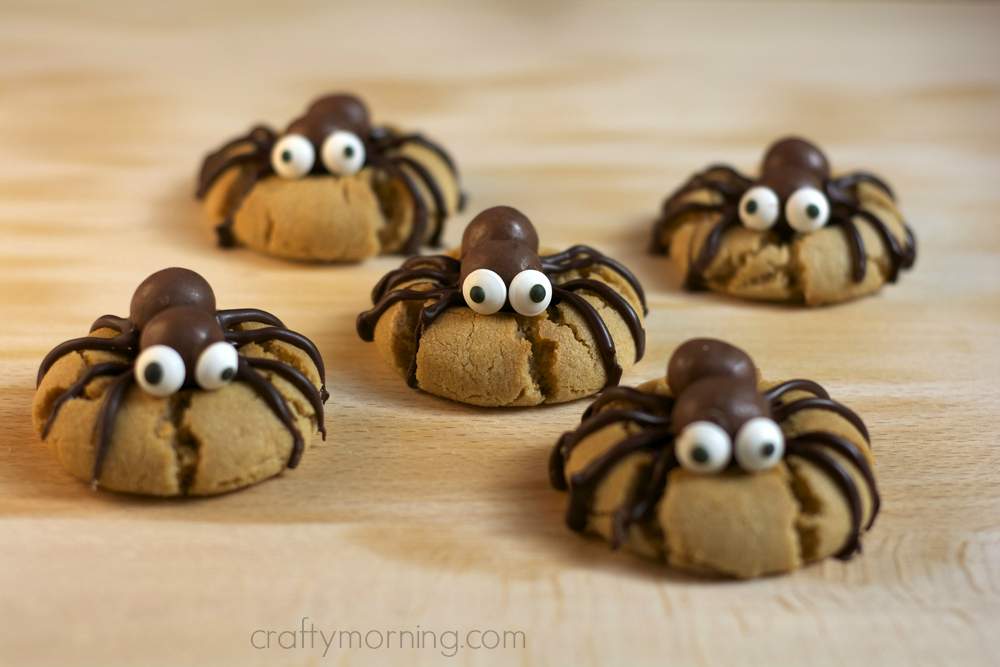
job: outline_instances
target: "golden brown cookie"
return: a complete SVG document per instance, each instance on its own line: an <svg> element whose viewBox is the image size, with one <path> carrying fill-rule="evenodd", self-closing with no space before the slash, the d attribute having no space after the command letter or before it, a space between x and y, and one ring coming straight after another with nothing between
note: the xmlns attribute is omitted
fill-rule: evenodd
<svg viewBox="0 0 1000 667"><path fill-rule="evenodd" d="M553 485L569 491L568 525L575 531L592 533L641 554L693 572L744 578L786 572L831 555L846 560L860 552L860 536L870 529L880 507L867 428L854 411L831 399L821 386L805 379L776 383L760 382L752 361L742 350L713 339L694 339L680 346L669 361L667 377L647 382L636 388L609 388L586 412L579 428L563 435L552 454L550 472Z"/></svg>
<svg viewBox="0 0 1000 667"><path fill-rule="evenodd" d="M480 406L521 406L563 402L595 394L604 386L617 384L623 371L643 355L645 301L640 283L623 265L588 246L575 246L559 253L540 255L537 233L528 218L511 207L495 207L482 212L467 226L457 255L413 257L381 279L372 292L373 308L358 316L358 333L363 340L374 341L381 355L415 387L449 399Z"/></svg>
<svg viewBox="0 0 1000 667"><path fill-rule="evenodd" d="M686 288L711 290L747 299L794 302L815 306L848 300L876 292L887 282L896 282L901 269L911 268L916 258L916 239L898 210L891 189L877 176L859 171L832 178L828 161L819 148L802 139L788 138L775 142L766 152L758 179L752 179L725 165L714 165L695 175L668 197L653 231L653 251L668 254L685 276Z"/></svg>
<svg viewBox="0 0 1000 667"><path fill-rule="evenodd" d="M422 244L439 245L445 219L461 207L463 198L454 161L442 147L419 134L401 132L391 126L373 126L364 103L353 95L328 95L315 101L303 116L293 121L282 134L262 125L230 141L203 159L196 196L203 200L206 218L216 231L220 245L227 247L241 244L270 255L297 260L322 261L357 261L382 253L416 254Z"/></svg>
<svg viewBox="0 0 1000 667"><path fill-rule="evenodd" d="M109 490L158 496L209 495L241 488L296 466L314 429L323 434L324 371L322 359L310 340L286 328L274 315L254 309L216 310L214 293L204 278L187 269L171 268L152 274L135 290L128 318L106 315L95 321L88 336L61 343L47 355L40 366L32 419L43 440L53 446L62 464L73 476Z"/></svg>

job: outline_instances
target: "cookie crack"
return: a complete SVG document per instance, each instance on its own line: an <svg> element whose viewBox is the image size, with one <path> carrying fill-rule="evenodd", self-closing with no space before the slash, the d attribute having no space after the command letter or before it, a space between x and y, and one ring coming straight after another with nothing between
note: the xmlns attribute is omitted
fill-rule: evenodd
<svg viewBox="0 0 1000 667"><path fill-rule="evenodd" d="M272 214L269 208L265 206L264 213L264 219L263 240L264 246L270 248L274 232L275 224Z"/></svg>
<svg viewBox="0 0 1000 667"><path fill-rule="evenodd" d="M516 319L518 335L529 343L531 350L528 356L528 369L532 384L532 388L539 393L547 400L551 391L551 383L550 378L546 377L542 371L545 352L542 340L539 335L538 326L533 319L524 319L520 317ZM514 402L515 403L523 397L529 388L524 387Z"/></svg>
<svg viewBox="0 0 1000 667"><path fill-rule="evenodd" d="M785 461L789 471L788 480L788 488L799 508L793 526L796 537L799 557L803 563L816 559L820 544L819 529L815 526L811 526L806 522L807 517L818 515L822 509L822 503L818 495L809 486L804 476L799 473L799 467L802 463L790 458Z"/></svg>
<svg viewBox="0 0 1000 667"><path fill-rule="evenodd" d="M176 461L177 469L176 477L178 489L181 495L188 495L194 484L200 461L201 442L187 423L186 416L193 399L192 392L180 392L169 398L168 409L168 418L173 426L173 435L171 442Z"/></svg>

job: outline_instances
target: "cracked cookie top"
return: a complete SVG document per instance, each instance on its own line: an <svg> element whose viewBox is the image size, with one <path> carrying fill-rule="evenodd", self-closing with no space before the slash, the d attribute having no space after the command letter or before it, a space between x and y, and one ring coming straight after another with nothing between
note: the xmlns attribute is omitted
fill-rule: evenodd
<svg viewBox="0 0 1000 667"><path fill-rule="evenodd" d="M214 292L204 278L188 269L170 268L152 274L135 290L128 318L106 315L95 320L89 335L64 342L50 351L40 365L33 411L35 424L44 441L54 444L62 462L75 476L90 480L94 487L156 495L171 495L216 493L240 487L298 464L308 436L315 429L325 436L322 407L327 395L323 384L324 368L320 354L310 339L285 327L274 315L257 309L217 310Z"/></svg>
<svg viewBox="0 0 1000 667"><path fill-rule="evenodd" d="M585 412L580 427L561 436L549 460L552 485L569 493L568 526L575 531L597 533L617 547L624 546L684 569L743 578L792 570L806 562L832 555L847 560L861 551L860 536L871 528L880 507L867 428L855 412L835 400L815 381L796 379L777 384L760 382L752 359L741 349L715 339L693 339L680 346L670 358L666 377L634 388L617 387L606 390Z"/></svg>
<svg viewBox="0 0 1000 667"><path fill-rule="evenodd" d="M747 177L728 165L715 164L694 175L666 199L652 234L652 251L670 255L684 274L687 289L709 289L751 299L800 302L813 306L842 301L877 291L884 283L897 281L900 271L912 267L916 258L916 239L897 209L892 189L879 177L862 170L833 177L827 157L814 143L792 136L775 142L765 153L757 178Z"/></svg>
<svg viewBox="0 0 1000 667"><path fill-rule="evenodd" d="M479 213L466 228L461 247L452 255L414 257L384 276L372 290L373 307L358 316L357 327L361 339L375 341L384 357L403 373L410 385L448 398L478 405L526 405L569 400L592 394L619 381L624 367L642 357L645 341L643 319L646 311L643 290L634 275L618 262L587 246L577 245L559 253L541 254L536 229L523 212L501 205Z"/></svg>

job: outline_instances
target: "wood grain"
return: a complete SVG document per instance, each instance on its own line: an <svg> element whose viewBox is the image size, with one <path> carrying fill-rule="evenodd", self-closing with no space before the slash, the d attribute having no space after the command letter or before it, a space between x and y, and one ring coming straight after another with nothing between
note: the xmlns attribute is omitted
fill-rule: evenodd
<svg viewBox="0 0 1000 667"><path fill-rule="evenodd" d="M295 629L306 616L322 629L524 630L524 648L460 650L453 664L812 664L994 665L1000 657L1000 449L997 445L1000 362L1000 7L985 5L718 5L491 3L301 4L257 8L250 3L4 3L0 11L0 297L5 314L0 347L0 665L405 664L448 662L439 649L253 649L251 631ZM363 93L379 118L409 123L443 140L460 160L472 198L468 214L452 222L446 238L455 243L468 216L498 202L518 205L536 221L547 246L587 241L624 260L643 278L651 299L648 355L624 380L630 384L657 375L675 345L693 335L722 336L749 349L770 378L810 375L866 416L873 434L885 509L860 559L814 566L791 576L734 584L690 579L574 536L561 524L565 498L547 487L544 461L556 436L575 422L585 403L518 411L475 410L410 391L354 334L353 321L375 279L399 260L381 259L356 266L303 266L214 248L189 197L201 153L258 119L282 124L318 93L338 89ZM200 270L215 284L222 306L262 306L314 338L328 361L330 440L307 452L302 467L244 492L201 501L159 502L94 493L62 472L30 428L29 413L36 364L49 347L81 332L97 314L124 311L132 288L150 271L173 263ZM751 170L768 140L794 130L821 141L837 165L881 172L894 184L922 246L916 269L877 298L815 311L747 304L679 291L679 277L645 251L649 220L664 194L695 168L717 159Z"/></svg>

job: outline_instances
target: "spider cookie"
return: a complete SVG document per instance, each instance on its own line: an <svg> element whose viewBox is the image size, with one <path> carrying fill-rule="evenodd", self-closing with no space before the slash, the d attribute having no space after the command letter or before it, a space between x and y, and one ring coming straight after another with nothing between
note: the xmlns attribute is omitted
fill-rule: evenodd
<svg viewBox="0 0 1000 667"><path fill-rule="evenodd" d="M462 197L455 163L442 147L421 135L372 124L367 107L359 98L344 93L319 98L281 133L261 124L224 144L203 160L195 196L203 201L206 216L215 229L220 247L243 244L260 252L294 260L355 261L383 253L415 254L423 243L438 246L446 217L461 208Z"/></svg>
<svg viewBox="0 0 1000 667"><path fill-rule="evenodd" d="M832 399L815 381L796 379L777 384L760 381L754 363L744 351L716 339L693 339L680 346L669 360L666 378L650 381L635 388L617 387L606 390L585 412L579 428L563 435L551 454L550 475L553 486L569 492L568 526L575 531L595 533L611 542L685 570L742 578L786 572L832 555L845 561L861 551L860 537L871 528L880 507L868 432L862 420L850 409Z"/></svg>
<svg viewBox="0 0 1000 667"><path fill-rule="evenodd" d="M357 317L357 331L364 341L374 341L382 356L406 378L410 386L450 399L479 406L524 406L567 401L594 394L604 386L617 384L623 371L643 355L645 302L641 286L630 270L591 247L578 245L555 254L540 254L538 236L530 220L514 208L502 206L481 211L467 226L457 254L413 257L378 281L372 292L373 307Z"/></svg>
<svg viewBox="0 0 1000 667"><path fill-rule="evenodd" d="M883 180L863 170L833 177L826 157L818 147L803 139L785 138L773 143L765 153L758 178L750 178L725 165L713 165L696 174L666 199L653 231L652 250L669 255L685 274L687 289L708 289L748 299L805 303L810 306L840 302L876 292L886 283L896 282L901 269L912 268L916 257L916 239L898 211L892 190Z"/></svg>
<svg viewBox="0 0 1000 667"><path fill-rule="evenodd" d="M168 268L152 274L135 289L128 318L106 315L94 321L88 336L63 342L48 353L40 365L33 407L33 423L45 442L53 445L62 465L74 476L110 490L160 496L216 494L246 486L296 466L314 429L324 435L323 404L326 399L323 361L312 341L286 327L275 316L257 309L217 310L214 292L202 276L183 268Z"/></svg>

